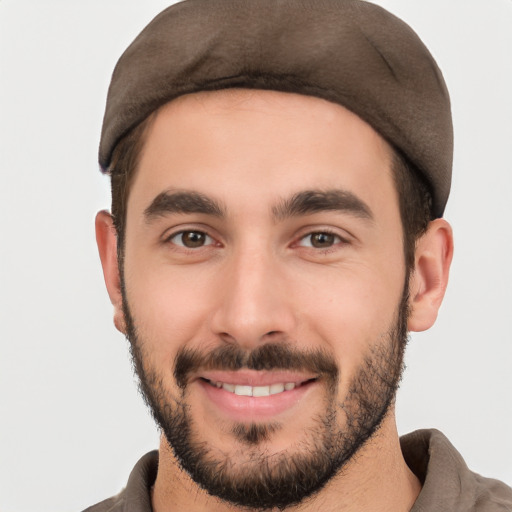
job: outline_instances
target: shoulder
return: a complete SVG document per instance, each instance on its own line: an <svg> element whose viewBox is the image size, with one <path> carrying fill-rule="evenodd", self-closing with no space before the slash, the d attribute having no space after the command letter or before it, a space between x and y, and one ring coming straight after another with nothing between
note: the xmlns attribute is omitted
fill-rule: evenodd
<svg viewBox="0 0 512 512"><path fill-rule="evenodd" d="M472 473L475 483L475 492L474 496L475 502L474 508L475 512L512 512L512 488L500 481L494 479L482 477L480 474Z"/></svg>
<svg viewBox="0 0 512 512"><path fill-rule="evenodd" d="M134 467L130 474L126 487L117 495L87 508L82 512L125 512L128 508L133 512L151 512L151 488L155 482L158 465L158 451L152 451L142 457Z"/></svg>
<svg viewBox="0 0 512 512"><path fill-rule="evenodd" d="M433 430L418 430L401 438L401 446L405 461L418 478L422 484L422 489L411 512L432 512L440 510L449 510L453 512L512 512L512 488L500 481L484 477L471 471L460 454L445 436L440 431Z"/></svg>
<svg viewBox="0 0 512 512"><path fill-rule="evenodd" d="M123 509L124 500L123 496L125 491L123 491L116 496L112 497L85 509L83 512L121 512Z"/></svg>

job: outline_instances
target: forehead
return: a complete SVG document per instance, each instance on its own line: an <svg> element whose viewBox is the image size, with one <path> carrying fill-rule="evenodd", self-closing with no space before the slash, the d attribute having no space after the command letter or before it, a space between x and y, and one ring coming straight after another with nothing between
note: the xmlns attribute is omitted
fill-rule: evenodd
<svg viewBox="0 0 512 512"><path fill-rule="evenodd" d="M192 189L222 199L234 200L233 194L242 195L242 190L252 190L260 200L272 200L308 189L325 189L340 188L365 195L367 200L385 197L387 201L394 201L394 188L391 173L392 149L375 130L356 115L341 106L322 99L297 94L257 90L230 89L221 91L197 93L181 97L167 104L157 112L148 127L137 173L132 184L132 193L148 200L164 190L173 188Z"/></svg>

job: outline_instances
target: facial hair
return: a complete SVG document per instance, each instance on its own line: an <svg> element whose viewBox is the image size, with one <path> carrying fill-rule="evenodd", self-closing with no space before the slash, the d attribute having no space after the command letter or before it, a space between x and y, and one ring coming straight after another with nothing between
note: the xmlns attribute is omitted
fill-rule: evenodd
<svg viewBox="0 0 512 512"><path fill-rule="evenodd" d="M282 510L302 502L322 489L328 481L341 472L356 453L377 431L394 400L403 370L403 358L407 337L408 297L406 285L392 325L370 347L350 385L343 402L337 401L339 371L333 356L320 350L302 351L286 343L269 343L248 351L232 345L218 347L206 353L188 349L181 350L175 358L174 378L180 393L172 394L165 385L165 377L148 364L149 358L144 349L145 343L137 329L136 322L131 313L122 281L124 316L135 370L139 379L139 389L155 420L164 434L180 465L198 485L211 495L237 506L261 510L277 508ZM252 449L244 451L247 460L238 464L225 455L219 455L200 437L186 401L188 376L200 369L237 370L243 368L257 370L293 370L306 371L319 376L325 385L326 392L323 412L315 417L313 423L295 449L271 455L258 448L282 427L279 423L247 424L235 424L232 429L233 438Z"/></svg>

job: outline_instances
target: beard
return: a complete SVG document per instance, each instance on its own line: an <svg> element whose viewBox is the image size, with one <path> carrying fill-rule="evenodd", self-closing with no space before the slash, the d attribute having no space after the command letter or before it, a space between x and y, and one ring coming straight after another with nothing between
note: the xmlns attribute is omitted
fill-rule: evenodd
<svg viewBox="0 0 512 512"><path fill-rule="evenodd" d="M376 433L394 401L403 370L403 359L407 338L408 298L408 278L392 324L370 347L361 364L351 381L345 397L341 402L338 396L338 367L332 355L320 350L300 350L285 342L264 344L249 352L235 345L220 346L206 353L189 349L181 349L175 358L174 377L179 393L171 393L166 386L164 377L148 364L150 358L144 349L145 341L139 334L126 297L124 283L122 278L123 305L128 339L141 393L181 467L207 493L233 505L260 510L276 508L283 510L315 495L327 482L340 473L363 445ZM296 370L309 372L319 376L326 390L322 413L313 418L312 424L304 433L303 439L289 450L272 454L265 451L264 445L282 426L277 422L245 424L240 423L232 425L231 436L246 448L235 453L244 456L243 462L236 462L225 453L217 452L205 440L200 438L187 401L188 377L192 372L208 369L236 371L243 368L253 370Z"/></svg>

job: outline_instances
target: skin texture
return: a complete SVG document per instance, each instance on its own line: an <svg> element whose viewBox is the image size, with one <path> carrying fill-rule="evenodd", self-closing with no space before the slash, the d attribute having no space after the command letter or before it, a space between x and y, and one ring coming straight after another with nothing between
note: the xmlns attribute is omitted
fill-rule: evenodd
<svg viewBox="0 0 512 512"><path fill-rule="evenodd" d="M405 275L401 223L391 169L391 148L372 128L344 108L316 98L266 91L225 91L184 96L161 108L151 125L128 201L124 271L126 299L135 322L146 369L155 372L168 396L181 396L173 371L176 355L186 348L204 353L225 345L249 352L269 343L283 343L299 351L319 350L329 355L338 367L335 403L343 404L370 350L385 347L403 294ZM419 483L402 460L392 405L377 432L318 494L299 505L299 510L409 510L419 491ZM194 425L194 434L219 456L226 456L241 467L252 462L243 441L233 436L233 423L274 422L280 426L253 449L269 455L292 454L306 445L317 417L326 411L327 386L320 378L294 404L270 418L246 411L236 419L210 400L198 375L186 383L186 403ZM409 283L409 330L425 330L434 323L446 287L453 248L451 229L446 221L437 218L417 244L415 269ZM205 493L180 467L173 452L162 435L159 469L152 502L156 511L175 510L233 510L229 505ZM117 260L116 238L108 212L99 212L96 222L97 238L107 286L114 308L114 322L119 331L127 332ZM369 216L347 209L276 215L293 195L310 190L347 192L366 207ZM216 201L223 216L208 212L147 214L159 194L190 190ZM183 248L182 231L207 233L204 246ZM323 247L313 247L311 233L328 233L335 236ZM338 413L335 423L340 432L347 428L347 416Z"/></svg>

